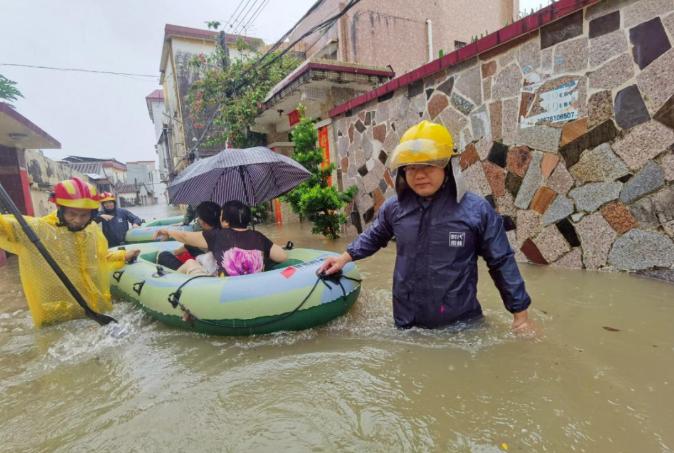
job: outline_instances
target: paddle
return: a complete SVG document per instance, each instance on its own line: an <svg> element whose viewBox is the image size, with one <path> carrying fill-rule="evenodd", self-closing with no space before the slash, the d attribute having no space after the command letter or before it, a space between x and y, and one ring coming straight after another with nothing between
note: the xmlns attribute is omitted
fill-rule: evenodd
<svg viewBox="0 0 674 453"><path fill-rule="evenodd" d="M103 327L111 322L118 323L114 318L94 311L89 306L83 297L68 278L42 243L34 231L27 223L18 209L2 185L0 183L0 201L15 217L26 235L46 261L57 276L79 305L83 308L86 315Z"/></svg>

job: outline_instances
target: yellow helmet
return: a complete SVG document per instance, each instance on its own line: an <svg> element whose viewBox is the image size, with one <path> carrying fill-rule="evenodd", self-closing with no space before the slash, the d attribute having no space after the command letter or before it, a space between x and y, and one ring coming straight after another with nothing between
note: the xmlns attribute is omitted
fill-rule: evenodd
<svg viewBox="0 0 674 453"><path fill-rule="evenodd" d="M389 169L394 170L407 165L432 165L440 167L445 167L454 154L454 147L452 135L444 126L424 120L418 124L408 129L403 135L398 146L393 151L386 162Z"/></svg>

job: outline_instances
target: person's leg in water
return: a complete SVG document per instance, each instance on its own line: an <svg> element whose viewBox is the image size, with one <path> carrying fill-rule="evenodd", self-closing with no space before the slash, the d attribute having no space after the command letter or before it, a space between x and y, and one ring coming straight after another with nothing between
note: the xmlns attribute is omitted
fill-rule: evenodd
<svg viewBox="0 0 674 453"><path fill-rule="evenodd" d="M172 252L164 251L158 254L157 260L157 264L158 264L169 269L176 270L183 264Z"/></svg>

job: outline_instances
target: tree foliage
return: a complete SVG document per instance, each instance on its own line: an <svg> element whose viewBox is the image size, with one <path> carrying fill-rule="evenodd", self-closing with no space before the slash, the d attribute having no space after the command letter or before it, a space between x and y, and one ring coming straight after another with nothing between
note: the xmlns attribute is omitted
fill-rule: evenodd
<svg viewBox="0 0 674 453"><path fill-rule="evenodd" d="M0 100L5 100L11 102L9 103L16 101L19 97L23 97L22 93L16 88L16 82L13 81L0 74Z"/></svg>
<svg viewBox="0 0 674 453"><path fill-rule="evenodd" d="M225 147L229 143L232 147L243 148L260 144L262 136L249 131L259 113L259 106L271 89L299 64L299 60L290 56L284 56L264 69L260 69L260 65L253 65L261 55L259 51L240 39L236 45L236 50L244 56L240 58L228 58L223 54L226 50L218 46L216 51L209 56L201 54L189 63L200 71L200 78L191 86L188 101L191 122L198 135L202 134L212 116L212 125L207 132L203 145L207 148ZM223 61L229 61L229 67L223 68Z"/></svg>
<svg viewBox="0 0 674 453"><path fill-rule="evenodd" d="M357 189L353 186L343 193L328 184L328 179L334 169L334 163L323 167L323 150L317 146L318 136L314 122L304 116L304 109L300 106L301 119L291 133L294 147L293 158L311 173L311 177L286 195L285 199L300 217L310 220L313 224L312 233L321 234L332 239L338 238L340 226L346 223L346 218L341 210L355 196Z"/></svg>

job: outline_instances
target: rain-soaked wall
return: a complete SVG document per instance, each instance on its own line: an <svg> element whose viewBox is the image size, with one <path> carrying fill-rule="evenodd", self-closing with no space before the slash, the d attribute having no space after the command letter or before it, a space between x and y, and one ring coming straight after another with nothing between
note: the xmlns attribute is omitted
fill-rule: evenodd
<svg viewBox="0 0 674 453"><path fill-rule="evenodd" d="M393 177L383 164L407 128L423 119L439 122L451 129L461 153L461 165L470 190L487 197L506 219L509 238L519 260L574 268L640 270L671 269L674 264L674 131L656 120L671 105L674 86L674 0L611 0L598 2L463 63L449 67L410 84L401 77L401 87L341 114L339 107L333 110L337 158L344 186L355 185L359 188L353 219L367 226L386 197L394 196Z"/></svg>

